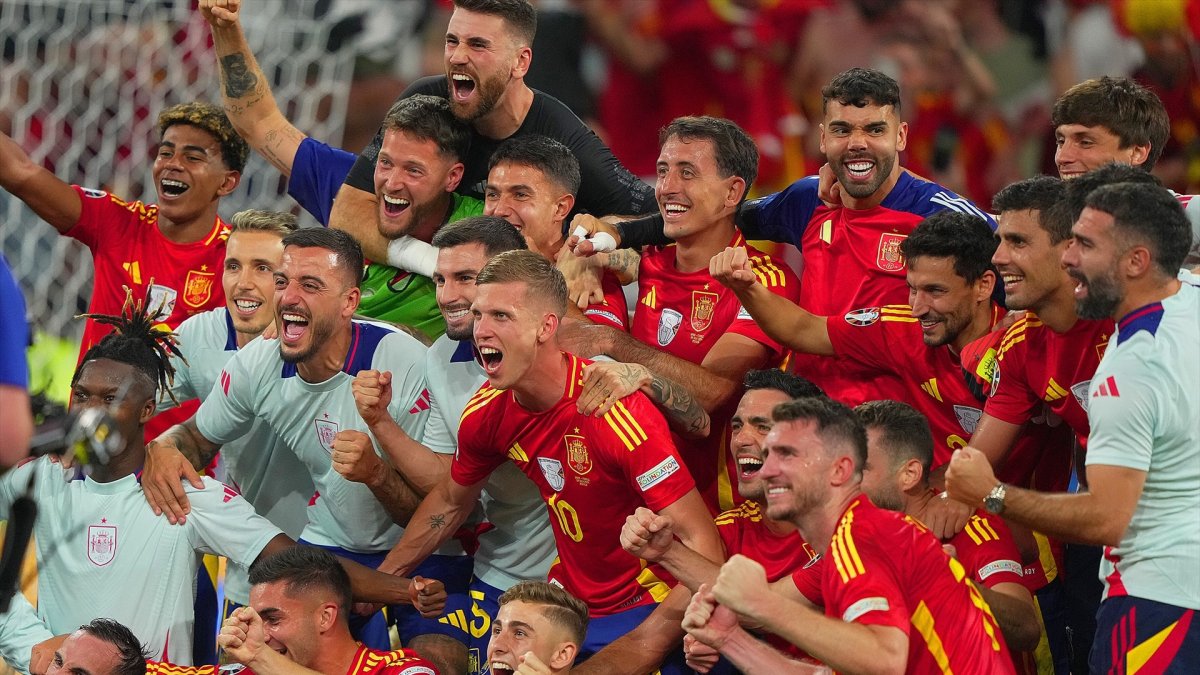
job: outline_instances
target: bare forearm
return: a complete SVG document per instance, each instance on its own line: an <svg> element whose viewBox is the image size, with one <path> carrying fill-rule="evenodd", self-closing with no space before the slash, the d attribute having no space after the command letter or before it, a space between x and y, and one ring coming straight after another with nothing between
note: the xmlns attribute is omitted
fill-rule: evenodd
<svg viewBox="0 0 1200 675"><path fill-rule="evenodd" d="M753 637L746 631L739 627L733 633L719 651L724 656L729 659L738 670L746 675L776 675L780 673L807 674L827 672L820 667L799 662L779 652L768 644Z"/></svg>
<svg viewBox="0 0 1200 675"><path fill-rule="evenodd" d="M1050 537L1078 543L1097 545L1117 545L1124 527L1117 531L1108 508L1092 493L1044 493L1007 485L1006 490L1004 517L1036 530Z"/></svg>
<svg viewBox="0 0 1200 675"><path fill-rule="evenodd" d="M388 555L386 565L409 573L452 536L469 516L474 499L461 502L451 497L451 477L447 479L427 496L416 510L401 539Z"/></svg>
<svg viewBox="0 0 1200 675"><path fill-rule="evenodd" d="M899 630L851 623L825 616L818 611L782 597L767 597L749 618L762 625L764 629L798 646L812 656L839 672L850 673L902 673L907 659L907 645L896 644L894 640L882 640L879 631L892 630L900 637L904 636Z"/></svg>
<svg viewBox="0 0 1200 675"><path fill-rule="evenodd" d="M641 254L635 249L618 249L605 254L604 268L615 273L619 281L624 285L637 280L641 261Z"/></svg>
<svg viewBox="0 0 1200 675"><path fill-rule="evenodd" d="M1036 648L1040 638L1041 626L1031 598L1026 590L1027 600L1012 595L977 585L982 596L986 600L1009 647L1017 651L1031 651Z"/></svg>
<svg viewBox="0 0 1200 675"><path fill-rule="evenodd" d="M422 444L415 441L389 416L370 426L370 430L404 482L417 494L419 498L423 498L445 479L449 470L450 455L439 455Z"/></svg>
<svg viewBox="0 0 1200 675"><path fill-rule="evenodd" d="M381 603L391 605L412 603L409 594L410 578L383 573L342 557L338 557L338 561L350 578L353 598L358 602Z"/></svg>
<svg viewBox="0 0 1200 675"><path fill-rule="evenodd" d="M411 519L421 504L422 496L418 495L411 486L404 481L396 470L383 464L375 478L367 483L368 488L385 509L396 524L406 528Z"/></svg>
<svg viewBox="0 0 1200 675"><path fill-rule="evenodd" d="M612 329L613 339L610 349L605 352L616 361L644 364L655 375L677 383L693 395L705 411L710 413L730 398L740 386L740 382L719 376L698 365L656 350L625 333Z"/></svg>
<svg viewBox="0 0 1200 675"><path fill-rule="evenodd" d="M684 387L667 378L652 373L650 384L642 389L658 406L665 416L672 429L684 436L692 438L706 438L711 430L711 418L697 399Z"/></svg>
<svg viewBox="0 0 1200 675"><path fill-rule="evenodd" d="M745 308L767 335L781 344L799 352L820 355L833 355L834 351L830 341L825 317L817 316L808 312L786 298L772 292L762 284L756 283L746 288L737 289L735 293Z"/></svg>
<svg viewBox="0 0 1200 675"><path fill-rule="evenodd" d="M685 586L676 586L662 603L640 624L633 630L606 646L582 664L571 669L572 675L625 675L646 674L655 672L672 651L678 648L682 642L684 634L681 623L692 593Z"/></svg>
<svg viewBox="0 0 1200 675"><path fill-rule="evenodd" d="M374 194L357 189L348 185L343 185L339 190L330 213L328 226L348 233L358 241L363 249L364 256L369 260L383 262L387 260L387 241L378 231L377 201Z"/></svg>
<svg viewBox="0 0 1200 675"><path fill-rule="evenodd" d="M663 558L659 562L674 577L693 592L697 592L701 584L715 585L720 569L718 564L701 555L682 542L674 542Z"/></svg>
<svg viewBox="0 0 1200 675"><path fill-rule="evenodd" d="M220 446L209 441L197 429L193 418L182 423L172 426L157 439L151 442L151 446L160 440L172 442L189 463L198 471L202 470L210 464L219 450Z"/></svg>

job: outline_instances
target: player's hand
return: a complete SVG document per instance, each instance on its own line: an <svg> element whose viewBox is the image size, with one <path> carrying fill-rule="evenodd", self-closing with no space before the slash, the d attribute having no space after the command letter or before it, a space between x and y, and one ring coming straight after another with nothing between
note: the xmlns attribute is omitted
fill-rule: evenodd
<svg viewBox="0 0 1200 675"><path fill-rule="evenodd" d="M416 575L411 581L409 587L409 596L411 604L424 618L433 619L440 617L443 613L447 599L447 594L443 582L433 579L426 579Z"/></svg>
<svg viewBox="0 0 1200 675"><path fill-rule="evenodd" d="M946 491L950 499L956 500L972 508L978 508L998 482L991 464L985 455L977 449L969 446L956 450L953 454L946 473Z"/></svg>
<svg viewBox="0 0 1200 675"><path fill-rule="evenodd" d="M686 665L696 672L702 674L707 673L719 662L720 654L716 649L696 639L691 633L685 635L683 642L683 647Z"/></svg>
<svg viewBox="0 0 1200 675"><path fill-rule="evenodd" d="M199 8L202 15L209 24L214 26L223 27L235 24L238 20L240 5L240 0L199 0Z"/></svg>
<svg viewBox="0 0 1200 675"><path fill-rule="evenodd" d="M141 480L145 498L156 515L165 514L171 524L183 524L190 509L190 503L185 494L181 479L186 479L194 488L203 489L204 485L199 474L178 448L174 440L168 436L164 435L150 442L146 447L145 458Z"/></svg>
<svg viewBox="0 0 1200 675"><path fill-rule="evenodd" d="M369 426L373 426L389 415L388 408L392 399L392 373L388 371L366 370L359 372L352 381L351 385L356 407L361 417Z"/></svg>
<svg viewBox="0 0 1200 675"><path fill-rule="evenodd" d="M772 593L767 582L765 570L761 564L743 555L735 554L720 569L717 580L713 588L713 594L717 602L738 614L757 622L763 619L755 612L761 605L762 599Z"/></svg>
<svg viewBox="0 0 1200 675"><path fill-rule="evenodd" d="M355 430L341 430L334 436L331 459L333 468L347 480L370 485L378 481L388 469L375 452L373 443L366 433Z"/></svg>
<svg viewBox="0 0 1200 675"><path fill-rule="evenodd" d="M244 606L236 609L223 623L217 638L218 645L232 661L252 667L254 662L263 656L265 651L271 651L266 644L266 637L262 619L252 607Z"/></svg>
<svg viewBox="0 0 1200 675"><path fill-rule="evenodd" d="M30 675L45 675L53 662L55 653L70 635L69 633L52 637L33 646L31 652L29 669Z"/></svg>
<svg viewBox="0 0 1200 675"><path fill-rule="evenodd" d="M601 281L604 269L592 264L590 260L574 256L569 248L565 243L555 256L556 267L563 275L567 284L569 300L581 310L586 309L589 305L602 303L604 299L604 293Z"/></svg>
<svg viewBox="0 0 1200 675"><path fill-rule="evenodd" d="M644 507L638 507L633 515L628 516L620 534L620 541L623 549L630 554L651 562L660 562L674 542L671 520Z"/></svg>
<svg viewBox="0 0 1200 675"><path fill-rule="evenodd" d="M829 164L825 162L819 170L818 175L818 197L826 206L833 207L841 206L841 186L837 179L835 174Z"/></svg>
<svg viewBox="0 0 1200 675"><path fill-rule="evenodd" d="M273 340L278 338L279 330L277 322L273 320L264 330L261 334L262 339L267 340Z"/></svg>
<svg viewBox="0 0 1200 675"><path fill-rule="evenodd" d="M594 216L583 214L577 214L572 220L570 228L571 233L566 242L567 247L577 256L584 257L603 251L616 249L620 245L621 237L615 226Z"/></svg>
<svg viewBox="0 0 1200 675"><path fill-rule="evenodd" d="M614 362L595 362L585 366L583 373L583 388L577 403L577 409L580 414L602 416L620 399L650 385L652 378L650 371L643 365Z"/></svg>
<svg viewBox="0 0 1200 675"><path fill-rule="evenodd" d="M710 261L710 275L723 285L736 292L747 290L758 282L757 278L752 269L746 248L742 247L727 247L725 250L714 255Z"/></svg>
<svg viewBox="0 0 1200 675"><path fill-rule="evenodd" d="M518 666L514 675L551 675L552 670L535 656L531 650L519 657Z"/></svg>
<svg viewBox="0 0 1200 675"><path fill-rule="evenodd" d="M683 629L696 640L718 651L739 626L736 615L727 608L718 605L713 590L706 584L702 584L690 602L682 622Z"/></svg>
<svg viewBox="0 0 1200 675"><path fill-rule="evenodd" d="M974 508L944 497L947 493L943 493L943 497L930 502L922 516L922 521L934 536L942 540L949 539L961 531L969 520Z"/></svg>

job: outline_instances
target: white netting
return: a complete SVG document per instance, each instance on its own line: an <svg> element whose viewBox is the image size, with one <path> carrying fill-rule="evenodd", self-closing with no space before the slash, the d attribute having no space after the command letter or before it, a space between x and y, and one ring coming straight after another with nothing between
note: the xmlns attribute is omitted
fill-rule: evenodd
<svg viewBox="0 0 1200 675"><path fill-rule="evenodd" d="M154 200L149 168L159 136L154 122L161 108L194 99L221 103L209 28L188 0L0 0L0 125L34 158L67 182L104 189L130 199ZM297 126L317 138L335 145L340 143L355 55L350 47L331 54L327 49L329 25L317 14L329 5L316 0L274 0L250 3L244 11L248 40L286 114ZM56 233L14 197L0 189L0 245L21 284L36 328L78 341L83 324L70 318L84 309L91 291L92 265L88 249ZM252 152L240 187L220 205L223 218L247 207L295 210L277 170Z"/></svg>

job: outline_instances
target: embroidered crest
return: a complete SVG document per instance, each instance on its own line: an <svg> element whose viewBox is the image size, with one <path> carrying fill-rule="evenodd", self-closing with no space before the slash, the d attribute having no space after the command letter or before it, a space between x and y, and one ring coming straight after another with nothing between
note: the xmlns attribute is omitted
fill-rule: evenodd
<svg viewBox="0 0 1200 675"><path fill-rule="evenodd" d="M538 457L538 463L550 487L556 491L561 491L565 484L565 473L560 461L555 459Z"/></svg>
<svg viewBox="0 0 1200 675"><path fill-rule="evenodd" d="M880 308L876 307L867 308L852 310L844 315L845 321L851 325L861 327L872 325L880 319L881 313Z"/></svg>
<svg viewBox="0 0 1200 675"><path fill-rule="evenodd" d="M716 292L704 291L692 291L692 304L690 320L690 325L693 331L703 332L711 325L716 305L720 297Z"/></svg>
<svg viewBox="0 0 1200 675"><path fill-rule="evenodd" d="M1070 388L1072 393L1085 413L1088 411L1088 406L1089 402L1088 393L1090 386L1090 378L1089 380L1085 380L1074 385Z"/></svg>
<svg viewBox="0 0 1200 675"><path fill-rule="evenodd" d="M953 408L958 421L963 430L969 434L973 434L984 411L971 407L958 405L954 405Z"/></svg>
<svg viewBox="0 0 1200 675"><path fill-rule="evenodd" d="M104 566L112 562L115 557L117 542L117 527L110 525L91 525L88 529L88 537L87 558L94 564L98 566Z"/></svg>
<svg viewBox="0 0 1200 675"><path fill-rule="evenodd" d="M152 320L161 321L165 320L173 314L177 300L177 291L169 287L157 284L153 284L150 288L148 297L149 309L156 312Z"/></svg>
<svg viewBox="0 0 1200 675"><path fill-rule="evenodd" d="M903 270L905 265L905 259L900 250L900 244L908 236L896 233L885 233L881 236L877 254L877 266L884 271L898 272Z"/></svg>
<svg viewBox="0 0 1200 675"><path fill-rule="evenodd" d="M569 434L564 436L564 441L566 445L568 464L572 470L581 475L585 475L592 470L593 465L588 453L588 449L582 436Z"/></svg>
<svg viewBox="0 0 1200 675"><path fill-rule="evenodd" d="M335 437L339 430L339 423L326 419L317 419L314 420L318 441L323 449L332 455L332 445Z"/></svg>
<svg viewBox="0 0 1200 675"><path fill-rule="evenodd" d="M194 308L199 308L205 305L210 300L215 281L215 273L205 271L189 270L184 285L184 300L186 304Z"/></svg>
<svg viewBox="0 0 1200 675"><path fill-rule="evenodd" d="M667 346L672 342L679 330L682 320L682 314L678 311L664 308L661 313L657 333L658 344L663 347Z"/></svg>

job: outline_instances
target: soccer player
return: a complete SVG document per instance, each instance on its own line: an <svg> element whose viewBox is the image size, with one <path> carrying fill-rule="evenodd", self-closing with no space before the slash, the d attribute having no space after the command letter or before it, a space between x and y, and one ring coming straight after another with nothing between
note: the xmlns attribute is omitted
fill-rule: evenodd
<svg viewBox="0 0 1200 675"><path fill-rule="evenodd" d="M365 484L349 480L341 474L346 456L377 451L357 410L351 390L352 373L367 370L392 371L395 391L387 411L413 437L420 438L427 414L424 368L425 348L411 336L381 325L351 320L358 304L363 255L357 243L342 231L306 227L284 237L282 265L274 271L276 321L279 327L278 341L258 340L235 352L218 377L220 390L207 398L194 418L171 429L147 446L148 463L142 479L150 505L178 520L187 516L185 495L180 494L179 477L195 480L194 467L204 466L223 443L242 437L259 418L306 464L315 488L301 540L375 568L400 534L418 500L390 465ZM402 638L439 665L465 660L465 635L460 628L421 618L410 607L396 610ZM470 607L466 592L471 566L459 543L448 545L417 574L443 580L454 595L449 611ZM381 615L377 613L363 634L380 649L389 645Z"/></svg>
<svg viewBox="0 0 1200 675"><path fill-rule="evenodd" d="M744 312L738 300L709 274L708 261L727 246L746 246L745 241L734 225L733 215L756 177L758 152L751 138L731 121L710 117L684 117L676 119L661 132L655 196L675 245L645 251L638 269L638 300L630 333L585 322L570 322L566 343L570 351L587 356L606 355L619 362L641 364L654 374L675 381L697 399L713 420L727 422L733 411L747 370L781 365L787 353ZM677 441L688 467L713 516L734 507L741 499L734 492L736 464L728 448L729 433L723 422L702 441ZM766 288L795 302L800 291L796 275L786 265L755 249L750 254L752 270ZM602 400L598 409L638 388L637 380L599 383L595 397Z"/></svg>
<svg viewBox="0 0 1200 675"><path fill-rule="evenodd" d="M409 235L426 243L441 224L481 213L481 201L453 193L460 179L469 136L467 128L452 116L447 102L431 97L413 97L392 107L384 121L382 157L375 167L373 191L377 191L379 212L365 221L379 226L353 230L371 260L384 261L387 242ZM266 78L248 46L239 18L240 2L204 0L200 10L211 26L221 76L223 101L232 123L249 144L288 177L288 193L322 224L328 224L334 197L354 162L356 155L315 140L293 126L276 104ZM360 315L412 327L435 339L445 330L430 279L372 261L363 275Z"/></svg>
<svg viewBox="0 0 1200 675"><path fill-rule="evenodd" d="M963 377L959 354L964 346L992 331L1004 312L992 299L997 277L990 262L996 247L995 237L983 219L954 211L940 211L921 221L899 245L900 254L905 257L909 304L862 308L834 317L818 316L777 296L758 283L742 249L730 248L714 257L709 268L714 278L733 290L765 332L796 352L838 357L868 370L889 375L903 383L903 400L924 411L936 433L934 467L947 463L953 450L966 444L982 414L982 397Z"/></svg>
<svg viewBox="0 0 1200 675"><path fill-rule="evenodd" d="M938 541L911 519L877 508L861 493L860 480L867 453L865 430L852 411L834 401L810 398L777 405L766 443L768 456L760 473L766 487L768 516L791 520L815 549L829 557L821 580L824 614L769 590L761 564L737 555L724 564L714 587L703 586L690 606L683 626L699 640L716 648L742 670L763 673L768 666L786 667L785 657L740 629L731 611L787 639L840 673L906 672L911 673L945 672L1014 673L1013 665L996 622L960 564L943 551Z"/></svg>
<svg viewBox="0 0 1200 675"><path fill-rule="evenodd" d="M273 273L280 266L283 250L282 239L296 229L296 217L287 213L247 210L233 215L221 280L227 306L196 315L183 322L177 331L180 355L171 359L176 373L170 387L171 396L176 400L204 399L221 389L214 389L229 358L275 322L274 284ZM266 422L258 419L244 436L223 445L220 452L228 479L257 512L293 538L298 538L307 522L306 507L315 490L309 472L292 451L285 447ZM225 581L225 601L245 605L250 599L245 567L230 560ZM170 397L158 401L160 410L173 404Z"/></svg>
<svg viewBox="0 0 1200 675"><path fill-rule="evenodd" d="M131 630L114 619L98 618L82 626L70 635L53 654L52 660L44 671L48 675L145 675L147 655L141 643Z"/></svg>
<svg viewBox="0 0 1200 675"><path fill-rule="evenodd" d="M92 317L117 328L86 354L72 381L72 407L76 410L98 409L112 416L112 437L122 442L110 458L92 457L90 475L74 481L82 473L44 458L26 463L0 478L0 519L8 519L11 502L30 487L41 512L35 526L39 580L39 614L51 631L62 634L98 616L110 616L130 626L155 656L190 662L194 617L192 602L199 552L218 553L247 566L258 557L296 544L261 516L233 489L207 478L185 488L193 507L187 522L178 527L157 516L147 504L139 480L145 454L142 427L154 412L156 395L168 382L173 371L165 353L172 350L170 333L153 327L154 314L129 300L122 317ZM409 582L357 566L352 572L363 601L411 602Z"/></svg>
<svg viewBox="0 0 1200 675"><path fill-rule="evenodd" d="M642 214L654 208L652 189L630 173L601 141L578 117L556 99L529 87L523 80L533 56L531 49L537 23L536 10L530 0L455 0L445 39L445 75L424 78L410 85L400 96L426 94L448 99L454 116L471 126L470 150L463 159L464 171L458 192L483 199L490 156L505 139L538 133L568 146L581 166L581 183L574 209L599 214ZM339 194L329 224L357 235L374 222L376 210L372 174L382 137L378 134L374 143L362 152ZM389 245L387 258L379 257L380 252L367 249L369 257L430 276L437 254L424 245L407 254L403 250L414 242L399 239Z"/></svg>
<svg viewBox="0 0 1200 675"><path fill-rule="evenodd" d="M217 277L222 264L228 228L217 212L220 198L233 192L239 183L249 149L219 108L204 102L182 103L163 110L158 117L160 137L152 171L158 204L131 203L107 192L70 185L36 163L8 136L0 132L0 186L20 199L61 234L78 240L92 251L95 275L89 313L118 314L122 307L126 285L156 311L155 320L172 329L190 316L225 304ZM178 411L166 413L148 426L148 438L193 414L196 404L187 404ZM107 327L90 319L86 322L80 352L81 357L109 331Z"/></svg>
<svg viewBox="0 0 1200 675"><path fill-rule="evenodd" d="M531 252L511 251L495 256L480 273L472 313L475 318L474 341L489 382L469 401L460 423L459 444L448 478L426 497L382 570L407 569L443 542L464 521L490 473L509 459L536 483L548 507L560 559L548 576L587 604L592 620L580 656L590 655L644 618L668 589L652 570L611 544L619 539L620 519L644 504L671 517L682 541L712 560L719 556L719 539L691 479L673 446L662 417L640 393L625 397L604 417L583 416L576 409L583 360L559 350L555 334L567 303L565 281L546 259Z"/></svg>
<svg viewBox="0 0 1200 675"><path fill-rule="evenodd" d="M906 303L905 258L898 247L922 219L945 208L993 221L973 203L936 184L912 176L898 164L898 154L907 144L907 124L901 120L899 84L879 71L854 68L837 75L822 91L824 117L821 127L821 148L841 186L841 203L827 207L818 196L818 177L807 177L774 194L747 202L737 209L736 224L747 239L766 239L795 244L804 259L798 305L819 316L834 316L862 308ZM791 367L836 399L856 404L901 386L893 379L844 361L812 356L797 356ZM645 218L605 228L592 219L579 219L586 229L606 231L624 246L638 247L648 243L665 244L672 233L657 219ZM592 248L586 244L578 248L581 253Z"/></svg>
<svg viewBox="0 0 1200 675"><path fill-rule="evenodd" d="M1178 202L1163 189L1133 184L1114 184L1091 191L1072 229L1073 239L1061 258L1072 280L1077 313L1086 320L1115 319L1118 327L1086 391L1091 429L1087 449L1087 491L1074 494L1044 494L998 483L985 454L971 447L957 452L946 475L950 497L974 507L983 502L989 510L1062 539L1105 546L1100 576L1106 585L1088 666L1092 672L1109 672L1152 662L1164 672L1190 672L1200 668L1200 628L1191 619L1200 608L1200 589L1195 572L1200 565L1200 537L1194 523L1200 503L1193 487L1200 478L1200 402L1194 382L1200 367L1196 352L1196 327L1200 314L1200 289L1176 278L1191 241L1190 227Z"/></svg>
<svg viewBox="0 0 1200 675"><path fill-rule="evenodd" d="M28 390L29 371L26 354L30 339L29 328L27 324L24 299L4 257L0 254L0 316L6 317L0 329L0 410L4 411L0 416L0 469L11 466L28 454L33 427Z"/></svg>
<svg viewBox="0 0 1200 675"><path fill-rule="evenodd" d="M514 585L499 598L499 614L493 623L487 661L492 673L514 672L518 675L555 675L569 673L585 637L589 620L588 609L584 603L553 583L526 581Z"/></svg>

